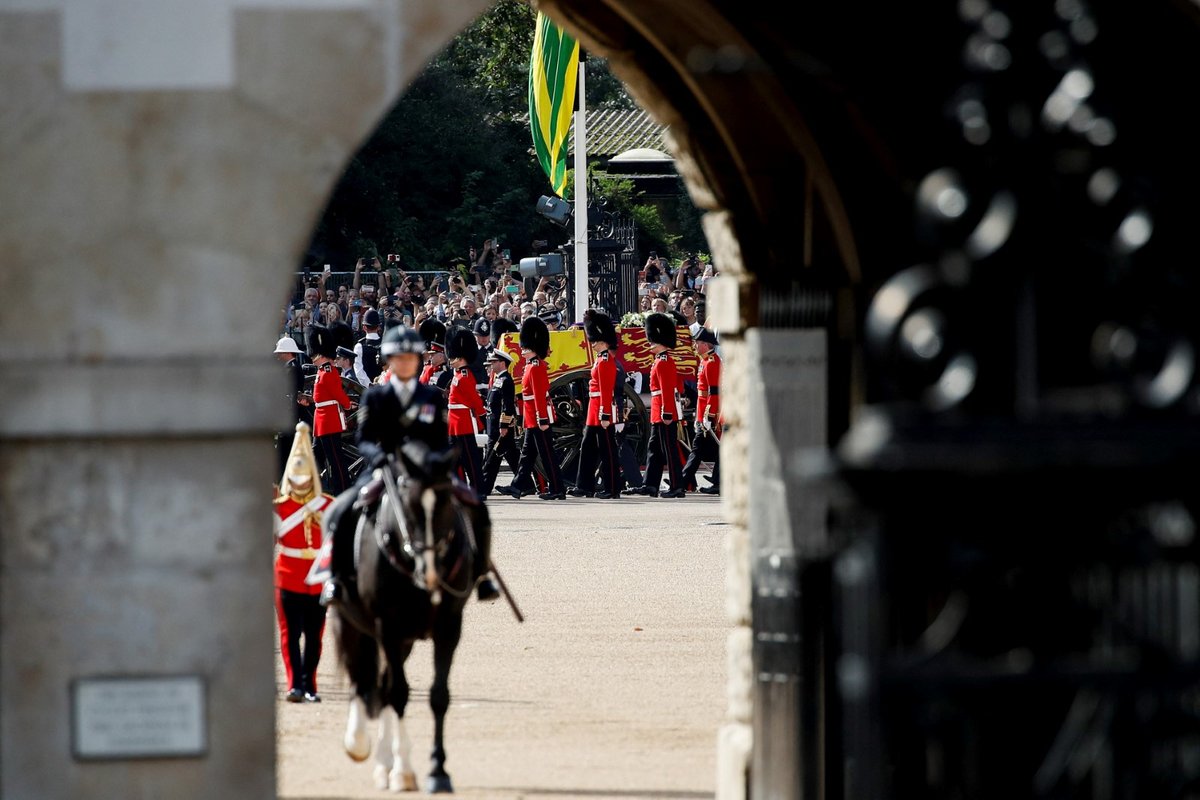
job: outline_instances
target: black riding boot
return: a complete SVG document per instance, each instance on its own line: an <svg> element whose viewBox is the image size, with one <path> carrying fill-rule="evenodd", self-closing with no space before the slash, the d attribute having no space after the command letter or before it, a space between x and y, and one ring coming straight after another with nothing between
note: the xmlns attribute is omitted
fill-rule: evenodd
<svg viewBox="0 0 1200 800"><path fill-rule="evenodd" d="M485 506L477 506L472 511L472 525L475 543L474 575L479 576L476 585L477 597L479 601L487 602L497 599L501 593L490 575L491 566L490 561L491 531L490 519Z"/></svg>

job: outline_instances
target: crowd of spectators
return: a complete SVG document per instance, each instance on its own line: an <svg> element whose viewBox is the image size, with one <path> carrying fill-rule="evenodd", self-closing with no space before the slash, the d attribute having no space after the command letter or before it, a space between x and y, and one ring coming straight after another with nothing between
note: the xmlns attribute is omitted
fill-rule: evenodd
<svg viewBox="0 0 1200 800"><path fill-rule="evenodd" d="M281 313L280 334L292 337L303 351L312 324L330 325L338 321L347 323L358 338L365 334L363 323L367 311L375 308L382 322L382 332L397 323L417 327L428 318L435 318L449 326L472 327L480 317L492 321L503 316L518 325L532 314L541 317L552 331L570 327L572 312L567 306L568 294L564 275L528 279L512 278L512 264L505 252L495 248L490 238L481 249L471 248L467 259L445 271L406 271L396 256L388 255L384 264L377 258L359 258L352 273L333 271L330 265L304 278ZM638 276L639 313L654 311L669 313L691 328L694 335L699 329L707 283L716 273L712 263L704 263L691 253L672 271L667 259L652 252Z"/></svg>

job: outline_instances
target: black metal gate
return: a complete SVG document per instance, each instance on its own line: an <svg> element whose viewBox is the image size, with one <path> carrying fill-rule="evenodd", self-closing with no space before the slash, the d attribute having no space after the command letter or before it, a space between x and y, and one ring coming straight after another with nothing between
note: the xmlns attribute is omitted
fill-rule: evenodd
<svg viewBox="0 0 1200 800"><path fill-rule="evenodd" d="M588 300L589 307L605 309L616 322L625 314L637 310L639 257L637 250L637 223L631 218L615 217L612 221L612 238L589 239L588 246L589 267L588 272L589 295ZM568 308L573 304L574 272L575 267L573 247L566 245L561 249L566 259L568 277L567 284L571 291L568 302Z"/></svg>

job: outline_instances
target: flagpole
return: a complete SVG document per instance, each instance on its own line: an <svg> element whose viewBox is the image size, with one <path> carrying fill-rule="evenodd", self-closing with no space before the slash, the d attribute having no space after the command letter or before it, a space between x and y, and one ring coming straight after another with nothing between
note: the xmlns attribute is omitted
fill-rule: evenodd
<svg viewBox="0 0 1200 800"><path fill-rule="evenodd" d="M575 323L581 323L588 304L587 178L585 99L585 54L581 48L579 57L577 82L578 100L574 124L575 214L575 234L574 249L575 279L574 283L575 307Z"/></svg>

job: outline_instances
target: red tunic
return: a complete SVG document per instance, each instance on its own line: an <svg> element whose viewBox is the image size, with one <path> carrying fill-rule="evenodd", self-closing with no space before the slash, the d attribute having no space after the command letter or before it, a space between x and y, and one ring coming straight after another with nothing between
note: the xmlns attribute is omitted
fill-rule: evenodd
<svg viewBox="0 0 1200 800"><path fill-rule="evenodd" d="M697 410L696 419L704 422L706 418L717 424L722 424L720 409L719 389L721 365L720 357L713 351L701 358L697 381Z"/></svg>
<svg viewBox="0 0 1200 800"><path fill-rule="evenodd" d="M439 369L441 365L426 364L423 368L418 379L419 383L425 384L429 384L435 371Z"/></svg>
<svg viewBox="0 0 1200 800"><path fill-rule="evenodd" d="M589 398L586 422L587 426L598 426L603 422L613 422L613 403L616 375L616 364L611 350L605 350L598 354L592 366L589 383Z"/></svg>
<svg viewBox="0 0 1200 800"><path fill-rule="evenodd" d="M676 422L681 418L678 401L679 381L675 364L668 351L657 355L654 359L650 374L651 404L651 423ZM664 413L670 418L664 420Z"/></svg>
<svg viewBox="0 0 1200 800"><path fill-rule="evenodd" d="M322 494L302 505L287 494L274 500L275 520L275 533L278 547L275 565L275 586L288 591L304 594L319 594L322 589L321 584L308 585L305 581L322 542L322 516L325 509L334 499L330 494Z"/></svg>
<svg viewBox="0 0 1200 800"><path fill-rule="evenodd" d="M319 436L342 433L346 428L344 410L351 408L351 401L343 387L340 374L329 364L322 364L318 371L313 390L313 400L315 405L314 418L314 435Z"/></svg>
<svg viewBox="0 0 1200 800"><path fill-rule="evenodd" d="M549 425L554 422L553 408L549 402L549 384L547 368L536 356L526 362L522 380L522 412L525 429L538 427L543 424Z"/></svg>
<svg viewBox="0 0 1200 800"><path fill-rule="evenodd" d="M462 367L455 370L448 394L448 423L450 436L479 434L482 430L480 419L485 413L483 400L475 386L474 377L469 368Z"/></svg>

